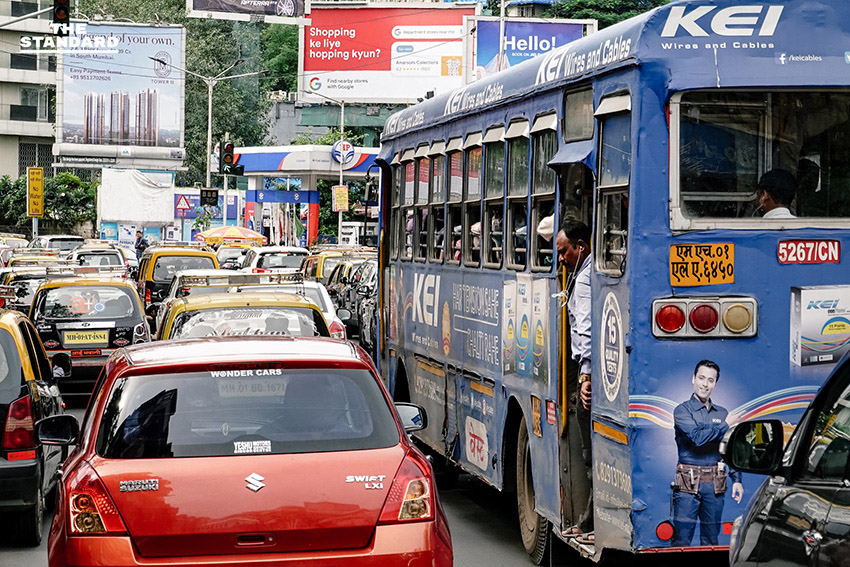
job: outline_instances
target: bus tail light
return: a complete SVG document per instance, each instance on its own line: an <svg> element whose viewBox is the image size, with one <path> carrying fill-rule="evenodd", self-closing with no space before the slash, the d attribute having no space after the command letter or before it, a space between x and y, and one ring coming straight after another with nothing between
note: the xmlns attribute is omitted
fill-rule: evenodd
<svg viewBox="0 0 850 567"><path fill-rule="evenodd" d="M659 339L720 338L746 338L758 335L758 305L756 299L749 297L734 297L678 296L654 300L652 304L652 321L653 335Z"/></svg>
<svg viewBox="0 0 850 567"><path fill-rule="evenodd" d="M675 304L668 304L660 308L655 315L655 320L659 328L666 333L673 333L678 331L685 325L685 314L681 307Z"/></svg>
<svg viewBox="0 0 850 567"><path fill-rule="evenodd" d="M662 541L671 541L675 534L675 529L673 525L668 519L658 524L656 528L656 534L658 538Z"/></svg>
<svg viewBox="0 0 850 567"><path fill-rule="evenodd" d="M716 328L719 320L719 316L717 311L713 305L709 304L701 304L691 309L688 319L693 329L700 333L708 333Z"/></svg>

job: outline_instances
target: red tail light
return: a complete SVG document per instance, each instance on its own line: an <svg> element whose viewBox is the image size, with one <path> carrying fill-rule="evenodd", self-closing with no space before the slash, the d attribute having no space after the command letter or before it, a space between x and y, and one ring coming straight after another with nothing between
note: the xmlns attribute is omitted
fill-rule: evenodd
<svg viewBox="0 0 850 567"><path fill-rule="evenodd" d="M253 268L252 271L252 273L263 273L270 272L271 270L260 268Z"/></svg>
<svg viewBox="0 0 850 567"><path fill-rule="evenodd" d="M716 328L719 320L719 316L717 311L712 305L703 304L692 309L689 315L689 321L692 327L697 331L701 333L706 333Z"/></svg>
<svg viewBox="0 0 850 567"><path fill-rule="evenodd" d="M124 535L127 531L114 503L105 488L100 478L88 462L82 461L80 465L71 473L65 482L65 492L67 500L68 518L68 529L70 535Z"/></svg>
<svg viewBox="0 0 850 567"><path fill-rule="evenodd" d="M338 321L334 320L329 326L329 329L331 337L336 339L345 340L346 336L345 326Z"/></svg>
<svg viewBox="0 0 850 567"><path fill-rule="evenodd" d="M659 309L656 315L656 322L659 328L668 333L672 333L681 329L685 323L685 315L683 310L677 305L667 305Z"/></svg>
<svg viewBox="0 0 850 567"><path fill-rule="evenodd" d="M5 307L6 302L5 298L0 298L0 308Z"/></svg>
<svg viewBox="0 0 850 567"><path fill-rule="evenodd" d="M34 434L34 423L30 399L27 395L14 401L9 405L5 428L3 436L3 449L8 450L34 449L36 446Z"/></svg>
<svg viewBox="0 0 850 567"><path fill-rule="evenodd" d="M151 303L152 297L151 291L149 288L145 288L145 301L146 305Z"/></svg>
<svg viewBox="0 0 850 567"><path fill-rule="evenodd" d="M409 451L392 482L378 522L382 524L432 520L434 516L435 501L431 477L428 473L430 466L417 452Z"/></svg>

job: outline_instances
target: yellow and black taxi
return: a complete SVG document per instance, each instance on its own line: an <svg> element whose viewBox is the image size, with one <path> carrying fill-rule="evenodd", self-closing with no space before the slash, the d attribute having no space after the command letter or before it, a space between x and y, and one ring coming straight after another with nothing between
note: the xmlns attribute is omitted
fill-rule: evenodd
<svg viewBox="0 0 850 567"><path fill-rule="evenodd" d="M330 332L322 311L313 301L299 294L289 293L244 292L240 293L220 293L183 297L171 302L157 336L161 340L194 337L241 335L273 335L307 337L330 337Z"/></svg>
<svg viewBox="0 0 850 567"><path fill-rule="evenodd" d="M48 353L65 353L70 356L73 366L80 367L89 366L100 367L116 348L150 341L150 333L139 298L132 284L123 278L96 275L51 279L43 282L36 292L30 312L30 316Z"/></svg>
<svg viewBox="0 0 850 567"><path fill-rule="evenodd" d="M15 289L15 297L7 301L0 297L0 307L4 306L28 314L36 291L45 280L82 275L101 275L118 276L124 273L120 266L112 268L88 267L77 267L70 265L60 265L56 266L27 266L4 268L0 268L0 285L8 285Z"/></svg>
<svg viewBox="0 0 850 567"><path fill-rule="evenodd" d="M0 447L0 518L8 518L19 544L36 546L41 542L45 495L54 488L58 472L66 452L56 447L36 443L34 424L41 419L64 412L64 405L53 369L36 331L26 315L16 311L2 309L0 313L0 429L2 436ZM60 356L53 360L65 370L55 373L67 375L70 371L66 357ZM14 290L0 285L0 297L7 299L14 295Z"/></svg>
<svg viewBox="0 0 850 567"><path fill-rule="evenodd" d="M337 248L333 249L318 250L303 259L299 270L304 274L304 278L310 280L314 280L324 284L327 283L328 277L336 266L344 261L356 261L376 257L376 253L375 249L367 248Z"/></svg>
<svg viewBox="0 0 850 567"><path fill-rule="evenodd" d="M112 268L123 267L126 271L130 267L122 249L106 240L87 240L84 244L73 250L67 257L72 264L82 266L108 267Z"/></svg>
<svg viewBox="0 0 850 567"><path fill-rule="evenodd" d="M4 246L12 248L22 248L27 247L29 242L25 235L16 233L12 233L0 232L0 246Z"/></svg>
<svg viewBox="0 0 850 567"><path fill-rule="evenodd" d="M50 266L62 266L71 264L65 258L61 257L58 251L52 250L25 248L12 250L10 255L4 260L4 267Z"/></svg>
<svg viewBox="0 0 850 567"><path fill-rule="evenodd" d="M178 243L159 243L145 250L140 260L137 280L137 289L146 313L152 304L161 302L171 284L173 276L179 271L194 269L219 269L219 264L215 252L205 246L200 246L182 242Z"/></svg>

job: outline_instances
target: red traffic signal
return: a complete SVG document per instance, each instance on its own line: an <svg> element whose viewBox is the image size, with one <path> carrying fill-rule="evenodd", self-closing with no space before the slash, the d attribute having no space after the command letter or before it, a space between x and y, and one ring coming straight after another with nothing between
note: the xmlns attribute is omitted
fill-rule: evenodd
<svg viewBox="0 0 850 567"><path fill-rule="evenodd" d="M54 0L53 7L52 18L53 24L57 24L61 27L55 29L57 35L68 35L68 27L70 24L70 0Z"/></svg>

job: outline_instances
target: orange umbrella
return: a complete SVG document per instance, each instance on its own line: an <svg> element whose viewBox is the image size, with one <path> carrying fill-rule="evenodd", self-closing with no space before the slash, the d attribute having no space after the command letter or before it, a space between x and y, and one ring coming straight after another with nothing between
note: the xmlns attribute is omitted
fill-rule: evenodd
<svg viewBox="0 0 850 567"><path fill-rule="evenodd" d="M246 242L257 245L263 244L267 243L267 238L261 234L252 230L243 227L235 226L223 226L202 231L196 235L196 240L205 242L209 244L218 244L224 242Z"/></svg>

